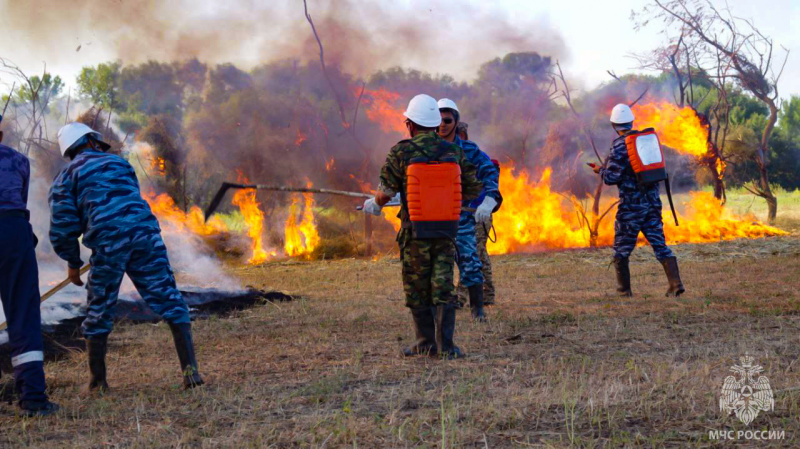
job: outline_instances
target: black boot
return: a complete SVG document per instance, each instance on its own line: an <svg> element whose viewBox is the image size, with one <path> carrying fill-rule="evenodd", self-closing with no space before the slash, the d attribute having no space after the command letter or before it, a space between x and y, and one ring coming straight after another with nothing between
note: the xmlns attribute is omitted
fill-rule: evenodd
<svg viewBox="0 0 800 449"><path fill-rule="evenodd" d="M668 297L677 297L686 291L681 280L676 256L673 256L661 261L662 264L669 282L669 288L665 295Z"/></svg>
<svg viewBox="0 0 800 449"><path fill-rule="evenodd" d="M442 358L450 359L462 357L463 355L461 351L453 342L455 327L455 322L456 312L454 304L448 302L448 304L436 306L435 309L436 343Z"/></svg>
<svg viewBox="0 0 800 449"><path fill-rule="evenodd" d="M406 356L413 356L423 354L433 356L437 355L437 349L435 337L435 330L434 315L430 307L424 307L422 308L412 308L411 311L415 326L416 336L417 340L415 344L408 348L404 349L403 354Z"/></svg>
<svg viewBox="0 0 800 449"><path fill-rule="evenodd" d="M88 391L91 392L97 390L102 393L106 392L109 388L107 383L105 358L107 350L108 333L103 335L93 336L86 339L90 374L90 382L88 386Z"/></svg>
<svg viewBox="0 0 800 449"><path fill-rule="evenodd" d="M483 288L483 284L478 284L468 288L472 318L479 322L485 322L486 318L484 311Z"/></svg>
<svg viewBox="0 0 800 449"><path fill-rule="evenodd" d="M173 323L168 323L172 332L183 375L183 383L185 388L188 389L203 385L204 382L198 371L198 365L195 356L190 323L177 324Z"/></svg>
<svg viewBox="0 0 800 449"><path fill-rule="evenodd" d="M51 415L60 409L59 405L48 400L42 401L21 401L19 405L23 414L28 417L39 417Z"/></svg>
<svg viewBox="0 0 800 449"><path fill-rule="evenodd" d="M620 297L631 297L632 295L630 280L629 262L629 258L615 258L613 263L614 263L618 285L617 291Z"/></svg>

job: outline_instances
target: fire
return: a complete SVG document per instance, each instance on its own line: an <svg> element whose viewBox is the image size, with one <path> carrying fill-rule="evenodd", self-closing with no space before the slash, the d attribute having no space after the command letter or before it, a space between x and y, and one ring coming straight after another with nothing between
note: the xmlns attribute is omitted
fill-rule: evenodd
<svg viewBox="0 0 800 449"><path fill-rule="evenodd" d="M636 118L636 125L637 129L655 128L661 143L680 152L698 157L702 157L708 153L708 127L702 123L696 112L689 107L681 108L666 101L660 101L638 105L634 105L632 109Z"/></svg>
<svg viewBox="0 0 800 449"><path fill-rule="evenodd" d="M515 175L511 166L501 168L500 189L504 197L503 206L492 216L497 235L497 243L488 242L489 254L501 254L542 249L579 248L590 246L590 233L582 224L573 204L577 199L573 196L552 191L550 183L551 169L547 168L539 180L535 180L524 170ZM680 226L675 226L668 206L664 200L663 217L666 236L669 244L715 242L740 238L756 238L789 234L784 231L761 223L753 217L740 217L725 209L721 202L715 199L711 193L692 192L689 200L684 206L685 213L679 216ZM601 246L613 245L614 231L614 210L599 224L597 244ZM609 194L600 209L604 212L615 199ZM645 244L645 238L640 234L639 245Z"/></svg>
<svg viewBox="0 0 800 449"><path fill-rule="evenodd" d="M397 102L400 98L400 94L386 90L384 87L377 90L364 90L363 99L365 110L368 119L378 124L384 132L391 132L406 133L405 120L403 113L403 109L395 106ZM356 91L356 97L360 93Z"/></svg>
<svg viewBox="0 0 800 449"><path fill-rule="evenodd" d="M333 170L335 167L335 159L332 157L330 160L326 161L325 166L325 170L329 172Z"/></svg>
<svg viewBox="0 0 800 449"><path fill-rule="evenodd" d="M297 136L295 142L295 146L299 146L304 142L307 140L307 135L303 133L298 129L297 132Z"/></svg>
<svg viewBox="0 0 800 449"><path fill-rule="evenodd" d="M309 255L319 246L320 238L317 228L313 211L314 202L312 193L304 193L304 208L301 222L297 224L297 212L299 201L298 195L293 196L288 217L285 226L285 241L284 248L287 255L292 256Z"/></svg>
<svg viewBox="0 0 800 449"><path fill-rule="evenodd" d="M395 207L388 208L389 207L382 209L382 216L386 221L390 223L396 232L400 231L401 225L401 219L397 216L399 208Z"/></svg>
<svg viewBox="0 0 800 449"><path fill-rule="evenodd" d="M156 157L151 161L152 167L152 169L156 171L159 175L164 176L166 172L166 166L165 159L162 157Z"/></svg>
<svg viewBox="0 0 800 449"><path fill-rule="evenodd" d="M589 233L581 227L574 210L571 209L570 199L552 191L550 185L551 169L547 167L539 180L533 180L527 171L521 171L518 176L514 176L512 166L501 167L500 180L500 189L504 198L503 205L493 217L493 223L497 232L497 241L488 245L489 254L502 254L540 248L576 248L589 246Z"/></svg>
<svg viewBox="0 0 800 449"><path fill-rule="evenodd" d="M145 198L149 205L152 211L160 221L167 221L179 227L179 229L188 231L201 236L209 236L229 231L227 227L218 217L211 217L208 222L204 222L203 212L198 206L192 206L188 213L178 208L173 199L168 195L163 193L157 196L153 193L145 194Z"/></svg>
<svg viewBox="0 0 800 449"><path fill-rule="evenodd" d="M788 235L788 232L761 223L753 217L737 217L724 208L722 202L714 198L713 194L706 192L692 192L690 201L686 205L686 213L684 217L679 216L680 226L676 227L667 206L663 212L663 220L668 243L678 243L691 242L696 243L713 242L743 238L751 239L769 236Z"/></svg>
<svg viewBox="0 0 800 449"><path fill-rule="evenodd" d="M247 263L254 265L265 262L269 258L269 254L264 250L263 243L263 228L264 214L261 210L256 198L256 190L250 189L241 189L236 192L232 200L232 204L238 206L244 218L247 229L247 234L252 240L251 248L253 254ZM243 178L240 173L239 180L245 183L249 182L247 178Z"/></svg>

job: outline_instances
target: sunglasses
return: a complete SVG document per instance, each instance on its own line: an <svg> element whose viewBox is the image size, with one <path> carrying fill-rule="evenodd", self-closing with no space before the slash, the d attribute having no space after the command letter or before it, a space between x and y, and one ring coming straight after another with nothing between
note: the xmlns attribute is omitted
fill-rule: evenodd
<svg viewBox="0 0 800 449"><path fill-rule="evenodd" d="M453 123L454 121L454 119L450 118L446 118L442 119L442 121L444 124L448 124L448 125Z"/></svg>

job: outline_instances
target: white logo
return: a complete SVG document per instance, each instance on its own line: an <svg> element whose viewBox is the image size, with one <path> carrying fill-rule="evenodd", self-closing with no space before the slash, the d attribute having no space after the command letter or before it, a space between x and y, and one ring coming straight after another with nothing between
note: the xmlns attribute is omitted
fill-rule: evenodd
<svg viewBox="0 0 800 449"><path fill-rule="evenodd" d="M720 410L727 414L735 413L738 419L746 425L750 424L758 415L760 411L772 411L774 407L774 400L768 377L759 375L756 380L755 376L763 371L763 367L758 365L753 366L754 358L748 355L740 358L741 366L737 365L731 366L730 371L735 374L725 378L720 399Z"/></svg>

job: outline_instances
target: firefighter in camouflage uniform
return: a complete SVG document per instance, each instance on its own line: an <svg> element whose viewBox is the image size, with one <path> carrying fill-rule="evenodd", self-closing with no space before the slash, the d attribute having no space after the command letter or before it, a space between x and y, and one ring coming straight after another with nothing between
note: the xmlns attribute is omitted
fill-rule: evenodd
<svg viewBox="0 0 800 449"><path fill-rule="evenodd" d="M615 223L614 254L614 263L620 296L632 296L630 281L629 256L635 247L640 231L652 247L656 257L663 266L669 282L668 296L677 296L685 292L680 276L676 257L666 244L662 219L662 205L658 183L644 184L638 181L631 164L626 137L637 132L633 130L634 114L626 104L620 104L614 107L611 116L611 123L618 136L612 143L611 153L604 167L594 167L595 172L601 175L606 185L617 185L620 199Z"/></svg>
<svg viewBox="0 0 800 449"><path fill-rule="evenodd" d="M460 171L460 192L463 199L468 200L476 198L481 191L482 185L476 176L476 169L466 158L462 149L441 139L435 132L441 120L436 100L422 93L411 100L404 115L411 138L400 142L391 149L381 170L380 182L375 198L368 199L364 204L364 212L380 216L382 206L398 193L402 196L400 216L402 224L397 239L400 248L402 265L402 276L407 306L411 311L415 326L417 342L403 351L408 357L419 354L440 355L446 358L457 358L463 354L453 341L455 326L455 298L453 277L456 250L454 242L460 204L455 204L455 219L448 233L443 231L440 236L432 237L419 233L412 220L408 198L410 192L408 180L411 166L415 160L437 160L454 162ZM421 202L427 201L423 194Z"/></svg>
<svg viewBox="0 0 800 449"><path fill-rule="evenodd" d="M107 390L105 357L108 337L112 329L114 312L123 275L127 274L148 306L167 321L172 332L183 374L184 387L191 388L203 384L195 358L188 307L177 287L161 236L158 222L140 193L138 181L131 165L122 157L106 152L110 146L101 140L101 135L82 123L71 123L60 129L58 136L61 153L71 161L57 176L49 194L51 213L50 240L55 252L68 263L68 275L74 284L83 285L78 271L83 263L81 259L78 238L83 236L82 243L92 251L90 272L88 280L88 315L81 327L86 340L91 378L88 390Z"/></svg>

